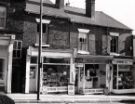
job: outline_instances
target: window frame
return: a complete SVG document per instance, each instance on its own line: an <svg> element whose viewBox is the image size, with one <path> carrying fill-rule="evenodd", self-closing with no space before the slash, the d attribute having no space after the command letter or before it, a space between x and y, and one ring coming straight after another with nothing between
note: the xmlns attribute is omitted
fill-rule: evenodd
<svg viewBox="0 0 135 104"><path fill-rule="evenodd" d="M80 29L79 27L78 32L79 30L78 39L78 52L80 52L81 54L81 52L85 54L89 54L88 49L88 34L90 30L86 29Z"/></svg>
<svg viewBox="0 0 135 104"><path fill-rule="evenodd" d="M42 43L43 43L42 46L49 47L49 45L48 44L49 42L48 43L49 35L48 35L49 34L49 24L50 24L51 20L48 20L48 19L42 19L42 33L45 35L46 34L47 39L45 39L45 36L42 36ZM35 43L35 46L38 46L39 45L40 19L39 18L36 18L36 22L37 22L37 32L38 34L36 35L36 43ZM44 40L45 39L45 40Z"/></svg>
<svg viewBox="0 0 135 104"><path fill-rule="evenodd" d="M115 32L110 32L110 52L111 54L118 54L118 48L119 48L119 33L115 33ZM113 43L114 41L115 43ZM113 43L113 44L112 43Z"/></svg>
<svg viewBox="0 0 135 104"><path fill-rule="evenodd" d="M0 5L0 9L3 9L3 13L2 13L3 15L0 15L0 20L2 21L2 23L0 23L0 29L5 29L6 28L6 21L7 21L7 7L6 6ZM1 20L2 18L3 20ZM4 13L4 14L3 14Z"/></svg>
<svg viewBox="0 0 135 104"><path fill-rule="evenodd" d="M14 45L13 45L13 57L14 59L20 59L22 57L22 40L16 40L14 41ZM18 50L20 54L20 56L18 57ZM14 56L14 52L16 52L16 56ZM20 43L20 48L19 48L19 43ZM16 44L16 47L15 47L15 44ZM16 42L16 43L15 43Z"/></svg>

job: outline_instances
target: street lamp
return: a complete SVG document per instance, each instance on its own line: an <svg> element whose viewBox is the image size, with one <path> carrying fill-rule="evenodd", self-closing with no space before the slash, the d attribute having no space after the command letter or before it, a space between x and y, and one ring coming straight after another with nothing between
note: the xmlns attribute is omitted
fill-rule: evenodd
<svg viewBox="0 0 135 104"><path fill-rule="evenodd" d="M38 54L38 81L37 85L38 83L37 88L37 100L40 100L40 76L42 65L42 60L41 56L42 48L42 31L43 33L42 28L42 17L43 13L42 15L43 7L43 0L40 0L40 24L39 37L39 41Z"/></svg>

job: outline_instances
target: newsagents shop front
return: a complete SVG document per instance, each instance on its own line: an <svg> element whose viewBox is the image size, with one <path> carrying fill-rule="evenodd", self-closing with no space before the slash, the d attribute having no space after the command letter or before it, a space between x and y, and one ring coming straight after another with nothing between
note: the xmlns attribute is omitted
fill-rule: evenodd
<svg viewBox="0 0 135 104"><path fill-rule="evenodd" d="M75 69L73 61L72 51L70 50L51 50L43 49L42 55L42 59L43 65L42 64L41 77L40 75L41 80L40 84L41 90L40 90L42 94L54 94L58 93L67 94L71 92L72 93L74 93L74 88L73 84L74 84ZM38 49L34 47L29 47L27 54L26 72L26 80L25 89L25 93L36 93L37 91L37 75L38 71L37 67L38 67L37 61L38 53Z"/></svg>

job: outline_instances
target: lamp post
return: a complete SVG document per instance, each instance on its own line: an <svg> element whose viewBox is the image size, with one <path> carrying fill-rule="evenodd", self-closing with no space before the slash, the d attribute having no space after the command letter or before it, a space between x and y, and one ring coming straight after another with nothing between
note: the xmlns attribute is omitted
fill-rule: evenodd
<svg viewBox="0 0 135 104"><path fill-rule="evenodd" d="M37 81L38 79L37 88L37 100L40 100L40 76L42 65L42 59L41 57L42 53L41 55L42 51L42 16L43 14L42 13L43 9L42 11L43 7L42 9L43 5L43 0L40 0L40 26L39 37L39 41L38 54L38 77Z"/></svg>

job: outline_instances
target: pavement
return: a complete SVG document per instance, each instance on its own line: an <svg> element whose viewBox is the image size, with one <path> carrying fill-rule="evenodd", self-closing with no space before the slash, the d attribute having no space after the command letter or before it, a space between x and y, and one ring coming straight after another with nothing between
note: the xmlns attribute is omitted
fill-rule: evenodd
<svg viewBox="0 0 135 104"><path fill-rule="evenodd" d="M57 104L55 103L60 104L68 104L73 103L71 104L75 103L73 104L78 103L93 103L97 102L95 103L99 102L104 104L104 102L120 102L133 101L135 104L134 100L135 102L135 95L40 95L40 100L37 100L37 95L35 94L7 94L9 97L13 99L16 103L17 104L39 104L43 103L41 104L48 103L46 104L50 103Z"/></svg>

